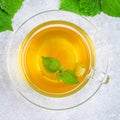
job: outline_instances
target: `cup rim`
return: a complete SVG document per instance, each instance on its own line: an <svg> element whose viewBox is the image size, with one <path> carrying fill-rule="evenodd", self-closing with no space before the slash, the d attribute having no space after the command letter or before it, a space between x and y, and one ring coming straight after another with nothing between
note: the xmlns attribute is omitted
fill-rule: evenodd
<svg viewBox="0 0 120 120"><path fill-rule="evenodd" d="M78 16L79 17L83 18L84 19L92 25L97 32L97 27L89 20L85 17L84 16L80 16L79 14L68 11L63 10L59 10L55 9L57 10L49 10L40 12L30 17L26 20L19 26L15 32L16 34L17 30L18 32L20 28L28 21L38 15L51 12L64 12L73 14Z"/></svg>

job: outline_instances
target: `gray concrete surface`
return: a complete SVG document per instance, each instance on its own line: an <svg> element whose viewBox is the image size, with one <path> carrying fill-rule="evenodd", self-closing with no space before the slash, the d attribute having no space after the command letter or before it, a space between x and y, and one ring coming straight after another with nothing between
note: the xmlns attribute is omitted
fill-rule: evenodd
<svg viewBox="0 0 120 120"><path fill-rule="evenodd" d="M101 14L94 17L86 17L93 22L105 37L105 39L109 46L110 64L109 74L111 78L110 81L107 85L103 85L102 87L94 97L84 104L83 105L73 109L64 111L51 111L39 108L33 105L24 99L15 89L9 77L7 67L7 52L9 44L11 40L11 36L13 36L14 32L7 31L5 32L0 33L0 120L120 120L120 18L115 18L102 14ZM13 25L14 31L27 19L31 16L39 12L49 10L58 9L59 5L59 0L25 0L25 1L21 9L15 16L13 20Z"/></svg>

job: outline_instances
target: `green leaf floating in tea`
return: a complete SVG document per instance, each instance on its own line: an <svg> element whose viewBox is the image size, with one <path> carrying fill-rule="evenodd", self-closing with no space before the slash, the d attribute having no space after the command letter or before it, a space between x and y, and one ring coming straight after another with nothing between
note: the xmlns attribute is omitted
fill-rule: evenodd
<svg viewBox="0 0 120 120"><path fill-rule="evenodd" d="M75 71L69 70L65 70L65 71L58 73L57 74L57 78L58 80L62 80L65 84L75 84L80 82L77 80L77 77L74 72Z"/></svg>
<svg viewBox="0 0 120 120"><path fill-rule="evenodd" d="M60 66L60 62L55 58L49 57L42 57L42 63L43 65L45 70L50 73L54 73L57 72L56 75L56 76L58 80L62 80L65 84L74 84L79 83L79 82L76 75L75 76L75 72L71 70L67 70L63 71L63 67Z"/></svg>
<svg viewBox="0 0 120 120"><path fill-rule="evenodd" d="M50 73L53 73L58 71L60 67L60 63L57 59L50 57L42 57L42 63L46 71Z"/></svg>

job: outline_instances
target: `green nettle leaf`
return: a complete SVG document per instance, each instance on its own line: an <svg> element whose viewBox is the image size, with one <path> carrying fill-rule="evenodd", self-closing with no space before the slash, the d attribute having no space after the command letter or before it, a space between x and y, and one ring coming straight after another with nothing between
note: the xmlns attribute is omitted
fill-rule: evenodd
<svg viewBox="0 0 120 120"><path fill-rule="evenodd" d="M61 0L60 9L69 11L77 13L81 15L89 16L93 16L100 13L101 11L101 3L100 5L101 0Z"/></svg>
<svg viewBox="0 0 120 120"><path fill-rule="evenodd" d="M80 15L89 16L94 16L101 13L103 11L104 13L114 17L120 17L120 0L61 0L60 9L64 10L69 11L80 14Z"/></svg>
<svg viewBox="0 0 120 120"><path fill-rule="evenodd" d="M57 78L58 80L62 80L65 84L74 84L79 83L79 82L76 75L75 75L74 71L70 70L66 70L60 73L57 73Z"/></svg>
<svg viewBox="0 0 120 120"><path fill-rule="evenodd" d="M61 66L60 67L60 63L57 59L50 57L42 57L42 63L44 67L45 70L50 73L54 73L57 72L56 75L56 76L59 82L59 80L61 80L66 84L74 84L79 83L79 82L76 75L75 76L75 72L71 70L67 70L63 71L63 68L65 67Z"/></svg>
<svg viewBox="0 0 120 120"><path fill-rule="evenodd" d="M0 0L0 32L7 30L12 30L12 19L14 15L18 10L18 8L19 10L22 4L23 0Z"/></svg>
<svg viewBox="0 0 120 120"><path fill-rule="evenodd" d="M81 0L61 0L60 9L63 10L69 11L77 13L79 13L79 1Z"/></svg>
<svg viewBox="0 0 120 120"><path fill-rule="evenodd" d="M42 62L44 67L47 72L52 73L57 72L58 71L60 67L60 63L57 59L50 57L42 57Z"/></svg>
<svg viewBox="0 0 120 120"><path fill-rule="evenodd" d="M19 10L22 4L23 0L0 0L0 8L2 9L7 13L12 16L18 11L18 8Z"/></svg>
<svg viewBox="0 0 120 120"><path fill-rule="evenodd" d="M120 17L120 0L102 0L101 4L103 12L111 16Z"/></svg>
<svg viewBox="0 0 120 120"><path fill-rule="evenodd" d="M11 20L11 16L8 15L0 9L0 32L7 30L12 30L12 25L11 27L12 21Z"/></svg>
<svg viewBox="0 0 120 120"><path fill-rule="evenodd" d="M101 11L101 0L80 0L79 7L79 12L81 15L90 16L95 16L95 15L100 13Z"/></svg>

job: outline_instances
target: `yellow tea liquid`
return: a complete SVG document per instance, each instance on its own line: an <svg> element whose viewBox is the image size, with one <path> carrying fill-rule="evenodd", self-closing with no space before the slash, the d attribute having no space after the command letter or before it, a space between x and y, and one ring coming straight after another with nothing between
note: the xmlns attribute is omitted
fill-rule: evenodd
<svg viewBox="0 0 120 120"><path fill-rule="evenodd" d="M80 89L86 84L88 80L86 77L90 72L90 68L94 66L95 60L95 52L93 44L89 36L82 29L75 25L71 23L64 21L49 21L38 26L31 31L26 37L24 41L21 46L19 56L20 64L22 72L25 78L25 79L30 86L38 92L48 96L59 97L66 96L71 94L74 93ZM48 57L52 57L58 59L65 70L69 69L70 70L74 70L78 78L79 82L78 84L73 84L71 85L65 84L61 81L60 83L56 78L56 73L51 74L47 72L44 68L42 64L42 56ZM80 70L82 66L84 69L84 73L83 73L79 75Z"/></svg>

